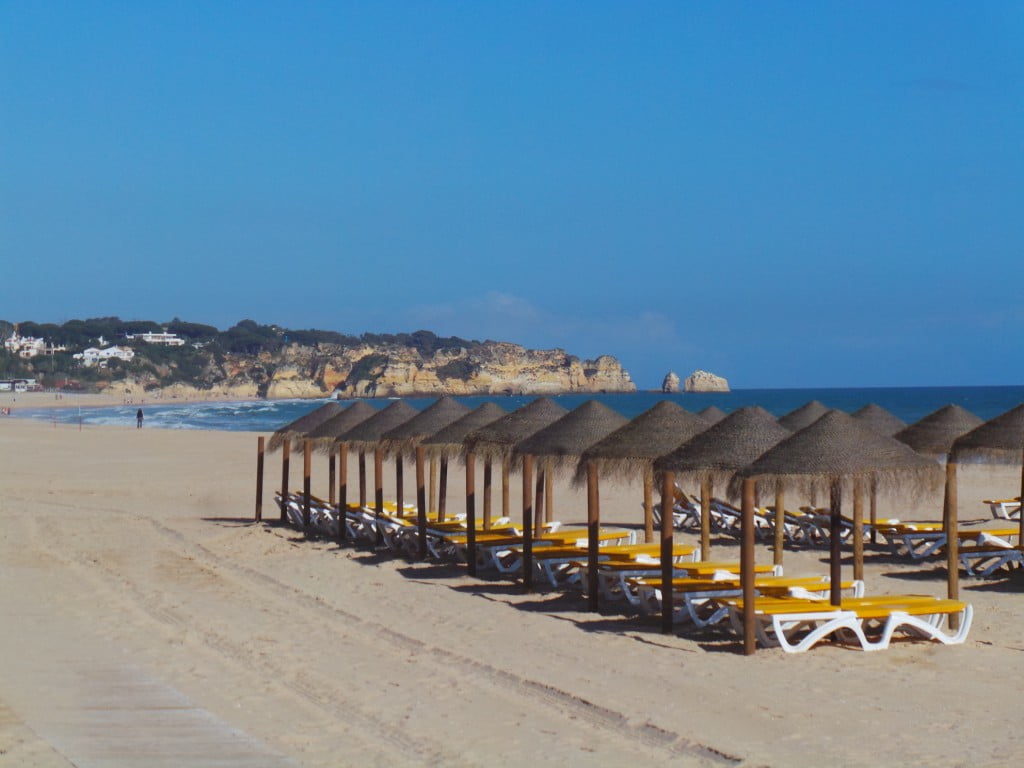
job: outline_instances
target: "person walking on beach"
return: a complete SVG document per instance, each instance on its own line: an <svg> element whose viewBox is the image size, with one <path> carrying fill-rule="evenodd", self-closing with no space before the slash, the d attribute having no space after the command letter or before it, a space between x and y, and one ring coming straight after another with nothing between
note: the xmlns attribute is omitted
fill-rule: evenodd
<svg viewBox="0 0 1024 768"><path fill-rule="evenodd" d="M137 430L142 428L144 416L142 408L138 408L136 416L137 420Z"/></svg>

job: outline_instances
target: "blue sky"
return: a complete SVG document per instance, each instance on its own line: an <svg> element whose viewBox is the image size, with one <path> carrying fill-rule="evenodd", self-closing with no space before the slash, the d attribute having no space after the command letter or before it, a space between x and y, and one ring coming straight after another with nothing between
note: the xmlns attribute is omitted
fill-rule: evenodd
<svg viewBox="0 0 1024 768"><path fill-rule="evenodd" d="M0 319L48 322L95 316L168 320L176 316L225 328L242 319L355 333L418 330L619 357L641 388L657 387L666 371L714 370L739 387L1013 384L1024 380L1024 179L1024 5L1008 2L558 2L0 2Z"/></svg>

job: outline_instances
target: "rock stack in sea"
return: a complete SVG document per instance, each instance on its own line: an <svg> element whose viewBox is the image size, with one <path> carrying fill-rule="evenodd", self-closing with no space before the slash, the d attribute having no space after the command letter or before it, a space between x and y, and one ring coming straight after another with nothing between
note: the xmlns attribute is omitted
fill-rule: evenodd
<svg viewBox="0 0 1024 768"><path fill-rule="evenodd" d="M703 370L697 370L685 379L684 388L686 392L729 392L730 388L727 380L724 378Z"/></svg>

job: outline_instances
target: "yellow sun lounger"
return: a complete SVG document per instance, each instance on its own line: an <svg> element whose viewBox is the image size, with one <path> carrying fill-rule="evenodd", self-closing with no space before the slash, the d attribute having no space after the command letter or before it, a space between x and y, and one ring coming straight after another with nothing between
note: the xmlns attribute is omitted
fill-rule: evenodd
<svg viewBox="0 0 1024 768"><path fill-rule="evenodd" d="M588 558L588 549L584 546L557 546L536 548L533 553L533 563L540 575L554 588L560 588L580 583L582 570L580 566ZM612 543L599 547L598 554L599 562L612 561L627 563L633 563L645 559L649 562L653 559L660 557L660 544L616 544ZM699 556L700 550L699 546L684 544L674 544L672 554L674 562L694 561ZM521 555L521 548L514 548L512 551Z"/></svg>
<svg viewBox="0 0 1024 768"><path fill-rule="evenodd" d="M676 578L673 582L673 619L687 621L700 628L719 623L728 616L729 608L727 600L742 597L742 586L739 579L719 580ZM824 600L829 599L831 583L828 577L778 577L766 575L755 578L754 587L756 595L767 597L795 597L807 599ZM641 611L649 614L662 612L662 580L656 578L634 579L635 588L639 597ZM842 589L853 597L863 596L863 581L842 581Z"/></svg>
<svg viewBox="0 0 1024 768"><path fill-rule="evenodd" d="M662 567L660 561L651 559L649 563L638 559L634 561L610 560L598 563L598 582L600 593L605 600L625 600L633 606L639 607L639 598L633 580L645 577L659 577ZM738 578L740 571L740 563L728 561L706 561L704 562L674 562L673 567L673 576L714 580ZM760 564L755 567L755 574L782 576L782 566ZM587 562L578 562L577 565L586 584Z"/></svg>
<svg viewBox="0 0 1024 768"><path fill-rule="evenodd" d="M876 530L887 542L894 555L911 558L913 560L922 560L942 552L946 545L948 538L942 523L902 523L884 526L877 526ZM960 544L994 544L1008 547L1020 531L1017 527L1006 528L973 529L960 529L957 533Z"/></svg>
<svg viewBox="0 0 1024 768"><path fill-rule="evenodd" d="M788 598L759 597L755 599L755 616L757 639L763 647L779 646L787 653L804 652L825 638L833 636L841 643L858 643L864 651L885 650L897 631L919 639L936 640L944 644L959 644L965 641L972 622L973 610L971 605L960 601L914 595L894 595L843 599L840 606L834 606L822 601ZM743 600L737 599L728 601L731 622L734 630L742 634ZM953 632L942 631L941 624L952 615L960 618L959 629Z"/></svg>
<svg viewBox="0 0 1024 768"><path fill-rule="evenodd" d="M983 503L989 505L993 518L1011 520L1019 520L1021 504L1020 497L1015 498L995 500L983 500Z"/></svg>

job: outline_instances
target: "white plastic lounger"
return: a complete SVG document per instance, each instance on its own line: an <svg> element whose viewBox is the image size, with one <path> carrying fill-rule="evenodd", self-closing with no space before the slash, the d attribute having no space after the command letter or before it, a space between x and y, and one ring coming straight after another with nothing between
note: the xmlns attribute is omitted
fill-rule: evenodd
<svg viewBox="0 0 1024 768"><path fill-rule="evenodd" d="M673 620L686 622L700 628L718 624L730 614L727 600L742 597L742 587L739 580L725 580L679 579L673 581ZM783 596L813 600L827 600L830 595L831 581L826 577L778 577L767 575L755 579L755 595L760 596ZM645 613L659 613L662 609L661 580L640 580L637 585L641 611ZM842 582L842 590L851 597L863 597L864 583L859 580Z"/></svg>
<svg viewBox="0 0 1024 768"><path fill-rule="evenodd" d="M757 640L765 647L779 646L787 653L804 652L825 638L833 637L840 642L849 644L855 642L865 651L886 650L897 632L919 639L935 640L944 644L959 644L965 641L972 622L973 610L971 604L925 596L901 595L854 598L843 600L840 607L821 602L784 598L757 598L755 606ZM742 600L730 601L730 620L735 631L742 634ZM951 633L943 631L941 625L952 614L960 617L959 629Z"/></svg>
<svg viewBox="0 0 1024 768"><path fill-rule="evenodd" d="M984 500L983 503L988 504L994 519L1019 520L1021 505L1019 497L1018 498L995 500Z"/></svg>

